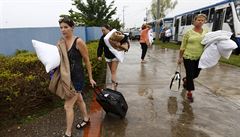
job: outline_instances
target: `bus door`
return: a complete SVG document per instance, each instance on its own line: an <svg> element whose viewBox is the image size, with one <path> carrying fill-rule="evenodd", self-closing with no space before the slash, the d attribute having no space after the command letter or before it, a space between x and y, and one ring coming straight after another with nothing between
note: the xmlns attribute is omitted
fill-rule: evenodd
<svg viewBox="0 0 240 137"><path fill-rule="evenodd" d="M174 38L175 41L178 41L178 37L179 29L179 21L180 19L179 18L175 20L174 27L175 27Z"/></svg>
<svg viewBox="0 0 240 137"><path fill-rule="evenodd" d="M213 22L212 32L213 31L221 30L222 28L224 17L224 13L223 9L217 9L219 10L215 10Z"/></svg>

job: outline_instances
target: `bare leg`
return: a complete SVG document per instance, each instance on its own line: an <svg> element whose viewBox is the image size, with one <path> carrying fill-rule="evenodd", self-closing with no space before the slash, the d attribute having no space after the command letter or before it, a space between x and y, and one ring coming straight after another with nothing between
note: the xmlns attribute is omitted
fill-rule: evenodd
<svg viewBox="0 0 240 137"><path fill-rule="evenodd" d="M113 83L112 84L112 89L115 90L116 90L116 85L117 87L116 80L117 71L118 63L120 62L116 61L113 61L113 63L112 61L110 65L110 63L108 64L111 72L111 79Z"/></svg>
<svg viewBox="0 0 240 137"><path fill-rule="evenodd" d="M77 99L77 103L80 109L83 116L83 120L88 121L89 119L88 113L87 112L86 105L81 94L78 94Z"/></svg>
<svg viewBox="0 0 240 137"><path fill-rule="evenodd" d="M69 136L71 136L72 128L72 126L74 118L74 110L73 110L75 102L76 102L77 98L77 93L75 96L70 99L66 99L65 101L64 108L66 112L66 122L67 128L65 134Z"/></svg>

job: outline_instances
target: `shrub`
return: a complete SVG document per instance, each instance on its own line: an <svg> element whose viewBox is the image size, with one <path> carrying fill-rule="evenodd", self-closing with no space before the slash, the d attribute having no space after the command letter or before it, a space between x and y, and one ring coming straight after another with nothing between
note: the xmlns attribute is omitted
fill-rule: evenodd
<svg viewBox="0 0 240 137"><path fill-rule="evenodd" d="M28 52L24 51L17 51L15 56L10 56L8 57L4 56L0 56L0 121L1 119L0 125L2 125L2 122L13 118L18 119L22 117L30 115L39 110L45 107L49 107L55 103L61 101L60 98L48 91L48 87L50 80L49 74L47 74L43 65L38 59L35 53ZM88 44L89 55L92 66L94 78L97 82L101 74L103 74L103 70L105 70L106 66L104 62L98 62L96 52L97 46L97 42L93 42ZM84 75L86 76L86 85L89 85L88 75ZM88 86L85 87L88 88Z"/></svg>

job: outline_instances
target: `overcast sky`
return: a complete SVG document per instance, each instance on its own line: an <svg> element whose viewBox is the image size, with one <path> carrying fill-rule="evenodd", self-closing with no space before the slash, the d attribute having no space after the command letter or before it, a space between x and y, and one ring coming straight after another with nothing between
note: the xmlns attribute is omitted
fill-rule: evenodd
<svg viewBox="0 0 240 137"><path fill-rule="evenodd" d="M58 26L58 20L60 14L68 14L68 10L75 7L72 6L72 0L0 0L0 28L8 28L31 27L47 27ZM123 15L126 27L142 26L140 25L144 22L144 17L146 17L146 9L150 9L152 0L115 0L115 4L114 4L117 8L117 14L113 17L118 17L123 22ZM200 8L209 4L213 4L223 0L178 0L178 4L175 9L168 14L168 16L173 16L193 9ZM112 0L106 0L108 5ZM124 13L123 11L124 8Z"/></svg>

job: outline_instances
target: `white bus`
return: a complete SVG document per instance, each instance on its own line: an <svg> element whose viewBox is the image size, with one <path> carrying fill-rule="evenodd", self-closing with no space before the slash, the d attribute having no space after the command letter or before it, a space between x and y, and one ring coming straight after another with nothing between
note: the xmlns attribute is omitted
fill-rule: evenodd
<svg viewBox="0 0 240 137"><path fill-rule="evenodd" d="M173 40L180 42L182 41L182 38L186 31L191 27L192 27L192 23L194 16L200 13L206 14L207 16L207 21L205 25L202 27L207 27L209 31L224 30L228 31L233 32L234 39L238 46L240 45L240 0L225 0L215 4L205 7L191 11L178 15L174 17L174 24L173 31L174 33Z"/></svg>
<svg viewBox="0 0 240 137"><path fill-rule="evenodd" d="M152 21L147 23L147 24L151 26L153 31L153 36L155 39L156 29L156 25L159 25L159 36L163 30L164 27L167 27L171 29L172 31L173 27L173 23L174 19L173 17L166 17L164 18L160 18L162 19ZM159 38L162 36L157 37Z"/></svg>

